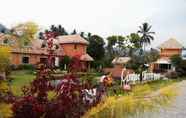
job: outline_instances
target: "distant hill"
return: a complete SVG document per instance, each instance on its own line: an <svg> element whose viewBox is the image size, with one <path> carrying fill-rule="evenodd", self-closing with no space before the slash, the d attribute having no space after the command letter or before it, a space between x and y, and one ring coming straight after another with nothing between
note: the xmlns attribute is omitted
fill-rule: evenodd
<svg viewBox="0 0 186 118"><path fill-rule="evenodd" d="M4 26L5 25L0 24L0 33L8 33L9 31L9 29Z"/></svg>

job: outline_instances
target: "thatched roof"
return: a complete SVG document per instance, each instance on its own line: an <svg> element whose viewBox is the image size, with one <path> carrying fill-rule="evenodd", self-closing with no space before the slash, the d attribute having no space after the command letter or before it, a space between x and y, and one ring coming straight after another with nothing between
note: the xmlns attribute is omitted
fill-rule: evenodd
<svg viewBox="0 0 186 118"><path fill-rule="evenodd" d="M131 58L129 57L117 57L113 59L112 63L115 64L125 64L129 61L130 61Z"/></svg>
<svg viewBox="0 0 186 118"><path fill-rule="evenodd" d="M159 48L166 49L179 49L183 48L183 45L175 39L174 38L170 38L170 39L162 43L159 47Z"/></svg>
<svg viewBox="0 0 186 118"><path fill-rule="evenodd" d="M68 44L69 42L69 44L73 43L74 45L74 43L79 44L83 44L87 45L90 43L87 41L79 35L67 35L65 36L59 36L57 37L59 41L60 44Z"/></svg>

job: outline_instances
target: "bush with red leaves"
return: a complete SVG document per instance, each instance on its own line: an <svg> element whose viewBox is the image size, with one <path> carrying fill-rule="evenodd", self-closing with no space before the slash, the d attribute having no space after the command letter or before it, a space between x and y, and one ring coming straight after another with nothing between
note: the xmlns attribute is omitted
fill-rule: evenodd
<svg viewBox="0 0 186 118"><path fill-rule="evenodd" d="M46 105L38 102L37 99L32 96L26 96L22 98L17 101L13 104L14 118L39 118L44 114L45 110L46 106L45 108Z"/></svg>
<svg viewBox="0 0 186 118"><path fill-rule="evenodd" d="M79 118L86 112L90 105L87 103L83 101L84 95L81 90L86 89L83 87L85 86L80 83L79 79L75 73L81 71L82 67L82 65L79 56L75 56L77 57L74 57L69 65L69 67L71 74L69 74L61 78L61 84L58 85L57 89L51 87L50 79L54 79L50 75L52 68L49 68L53 66L43 65L41 65L37 68L38 70L37 76L35 80L31 83L30 87L23 87L22 91L24 95L21 97L15 99L17 100L14 100L13 105L14 118L67 118ZM48 100L48 91L52 91L51 90L55 91L57 94L54 99L50 100ZM51 54L49 57L53 56Z"/></svg>

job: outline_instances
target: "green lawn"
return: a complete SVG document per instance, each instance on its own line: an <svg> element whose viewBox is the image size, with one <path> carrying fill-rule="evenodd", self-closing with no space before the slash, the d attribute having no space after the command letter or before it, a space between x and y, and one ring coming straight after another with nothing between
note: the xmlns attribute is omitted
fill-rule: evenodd
<svg viewBox="0 0 186 118"><path fill-rule="evenodd" d="M34 76L33 72L26 70L23 70L19 71L13 71L11 74L11 78L13 79L11 83L11 88L14 95L20 96L21 94L21 88L25 85L29 85L29 83L33 81L35 78L35 74Z"/></svg>
<svg viewBox="0 0 186 118"><path fill-rule="evenodd" d="M21 88L25 85L29 85L29 83L33 81L36 78L35 73L34 75L32 71L24 70L20 70L22 71L13 71L11 74L11 78L13 79L11 83L11 85L12 91L14 95L19 96L23 93L21 93ZM166 86L175 82L179 81L179 79L175 79L177 80L169 80L163 81L165 80L159 80L147 83L144 85L148 85L151 89L152 90L156 90L162 87ZM115 95L113 91L114 88L116 90L116 94L125 95L125 92L121 89L120 84L115 84L114 86L108 89L107 95L111 96ZM88 79L88 78L92 80L92 79L96 81L93 81L94 85L95 84L98 78L97 76L95 77L96 76L90 77L91 78L85 76L86 79ZM135 85L134 89L135 88L139 88L137 87L142 85L140 85Z"/></svg>
<svg viewBox="0 0 186 118"><path fill-rule="evenodd" d="M181 81L183 79L171 79L169 80L160 80L150 81L146 83L141 84L139 83L135 85L132 86L132 89L135 90L142 91L146 91L144 90L138 90L142 88L145 89L149 89L153 91L155 91L159 89L174 83L177 82ZM114 96L115 94L113 90L115 89L117 95L123 95L121 96L128 95L128 93L124 92L120 85L120 81L116 81L118 82L115 82L115 85L109 88L108 87L107 95L110 96ZM146 87L148 88L145 88Z"/></svg>

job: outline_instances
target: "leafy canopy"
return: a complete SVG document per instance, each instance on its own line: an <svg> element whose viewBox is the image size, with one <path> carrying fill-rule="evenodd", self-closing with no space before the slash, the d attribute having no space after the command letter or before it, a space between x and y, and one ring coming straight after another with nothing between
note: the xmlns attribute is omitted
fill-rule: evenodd
<svg viewBox="0 0 186 118"><path fill-rule="evenodd" d="M10 56L10 48L8 47L3 46L1 47L0 48L0 55L1 53L0 60L0 72L5 72L9 65L10 60L9 62Z"/></svg>
<svg viewBox="0 0 186 118"><path fill-rule="evenodd" d="M39 29L38 25L36 23L32 22L27 22L19 24L12 28L13 34L15 34L19 40L18 39L20 46L22 46L25 44L28 44L33 40L35 39L35 36Z"/></svg>

